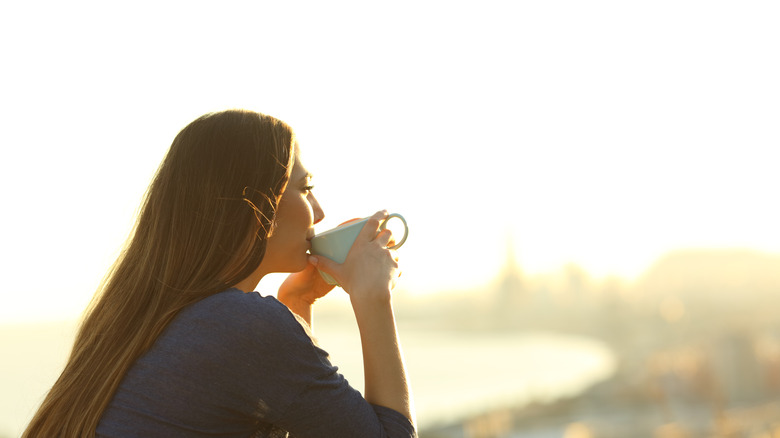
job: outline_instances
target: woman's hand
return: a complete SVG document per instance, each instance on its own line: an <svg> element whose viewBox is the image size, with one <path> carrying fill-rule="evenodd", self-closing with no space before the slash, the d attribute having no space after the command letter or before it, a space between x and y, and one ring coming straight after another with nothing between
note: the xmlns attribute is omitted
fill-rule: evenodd
<svg viewBox="0 0 780 438"><path fill-rule="evenodd" d="M309 262L304 270L289 275L279 288L278 295L302 300L312 304L318 299L328 294L335 286L327 283L322 277L312 262L313 256L309 256Z"/></svg>
<svg viewBox="0 0 780 438"><path fill-rule="evenodd" d="M322 277L312 262L314 258L309 255L309 262L304 270L289 275L279 288L277 295L278 299L294 312L303 318L311 328L312 322L312 316L311 307L317 299L321 298L329 293L335 286L327 283Z"/></svg>
<svg viewBox="0 0 780 438"><path fill-rule="evenodd" d="M334 277L346 292L350 294L352 300L373 299L388 300L400 274L397 253L387 247L392 241L392 232L387 229L380 231L380 224L388 215L387 211L380 211L373 215L366 223L353 244L343 264L338 264L324 257L317 257L316 263L318 268Z"/></svg>

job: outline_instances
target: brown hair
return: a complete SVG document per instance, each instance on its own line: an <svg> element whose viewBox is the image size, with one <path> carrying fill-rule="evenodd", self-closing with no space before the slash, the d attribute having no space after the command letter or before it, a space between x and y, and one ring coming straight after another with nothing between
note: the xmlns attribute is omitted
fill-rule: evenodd
<svg viewBox="0 0 780 438"><path fill-rule="evenodd" d="M280 197L287 183L292 165L294 136L289 126L272 117L248 111L232 110L204 115L192 122L177 135L146 193L133 233L87 309L68 362L24 433L22 437L93 437L100 418L129 368L152 344L182 308L240 282L254 272L262 261Z"/></svg>

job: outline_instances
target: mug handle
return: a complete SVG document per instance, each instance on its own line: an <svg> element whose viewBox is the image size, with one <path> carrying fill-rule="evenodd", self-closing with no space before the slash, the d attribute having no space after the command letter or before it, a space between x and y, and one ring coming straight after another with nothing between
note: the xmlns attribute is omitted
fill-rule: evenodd
<svg viewBox="0 0 780 438"><path fill-rule="evenodd" d="M389 220L394 217L399 218L402 222L404 226L404 234L402 238L399 242L392 246L388 247L388 249L397 249L401 247L407 239L408 235L408 226L403 216L397 213L393 213L388 215L388 217L382 222L380 226L380 230L386 229L386 225Z"/></svg>

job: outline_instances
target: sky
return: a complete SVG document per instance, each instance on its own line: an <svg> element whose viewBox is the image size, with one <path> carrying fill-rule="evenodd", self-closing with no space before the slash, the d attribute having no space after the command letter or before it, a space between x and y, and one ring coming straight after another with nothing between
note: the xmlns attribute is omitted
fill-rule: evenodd
<svg viewBox="0 0 780 438"><path fill-rule="evenodd" d="M249 108L286 120L295 130L326 216L318 231L383 208L405 215L410 228L409 240L399 252L404 273L399 288L411 293L479 289L497 275L511 246L524 274L551 273L572 262L599 278L617 276L631 281L670 249L745 247L780 253L778 146L780 142L780 4L770 1L426 1L382 3L360 2L73 2L4 2L0 8L0 195L4 201L0 224L0 271L5 285L0 296L0 323L79 317L129 232L143 193L177 131L203 113L231 108ZM273 294L276 277L261 285L261 292Z"/></svg>

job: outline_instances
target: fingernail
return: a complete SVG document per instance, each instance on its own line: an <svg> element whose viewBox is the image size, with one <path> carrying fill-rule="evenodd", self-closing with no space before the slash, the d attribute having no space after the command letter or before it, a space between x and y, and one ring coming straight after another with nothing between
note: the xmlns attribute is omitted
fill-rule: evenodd
<svg viewBox="0 0 780 438"><path fill-rule="evenodd" d="M312 265L317 266L317 265L319 261L317 257L312 255L309 256L309 261Z"/></svg>

